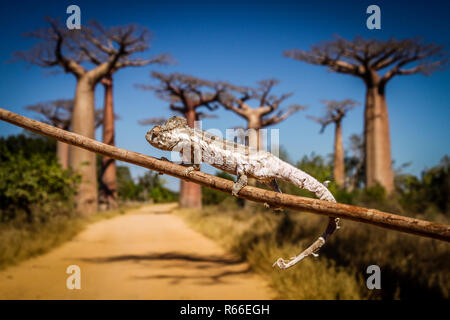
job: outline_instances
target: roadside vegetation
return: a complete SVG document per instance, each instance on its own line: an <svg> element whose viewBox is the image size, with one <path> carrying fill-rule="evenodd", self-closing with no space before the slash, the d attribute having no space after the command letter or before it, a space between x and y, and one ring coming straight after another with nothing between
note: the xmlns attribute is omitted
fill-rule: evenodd
<svg viewBox="0 0 450 320"><path fill-rule="evenodd" d="M199 211L186 209L177 211L196 229L218 242L226 249L248 261L253 270L266 277L281 299L450 299L450 247L448 243L394 232L358 223L343 221L341 229L334 235L316 258L308 258L293 268L283 271L271 267L279 257L288 258L296 255L320 235L328 218L287 210L277 213L208 188L202 188L204 209ZM88 217L76 216L73 198L80 180L76 173L60 168L56 158L54 141L28 134L0 138L0 269L43 253L72 238L89 223L124 213L127 205L146 202L165 202L177 200L177 194L165 188L161 177L151 172L132 180L128 167L118 166L119 210L99 212ZM369 207L443 223L449 223L450 158L446 155L437 166L424 171L419 178L397 169L395 194L388 197L382 187L363 188L364 169L358 157L348 156L346 162L347 188L339 189L333 183L329 187L339 202ZM332 180L332 162L321 156L312 154L299 160L295 165L322 181ZM381 267L382 290L369 290L366 286L366 268L373 263ZM284 192L305 196L311 195L286 183L280 183ZM231 181L234 177L224 173L218 175ZM280 156L289 162L287 154L282 152Z"/></svg>
<svg viewBox="0 0 450 320"><path fill-rule="evenodd" d="M298 254L321 234L327 223L327 218L311 214L286 210L279 214L260 205L247 206L240 200L213 190L204 190L205 208L201 211L178 209L177 213L184 217L192 227L218 242L226 249L247 260L253 269L265 277L276 291L279 299L450 299L450 245L445 242L404 234L350 221L343 221L341 229L332 236L317 258L308 258L291 269L283 270L272 268L272 264L280 257L289 258ZM350 191L329 186L340 202L373 208L448 224L449 220L449 204L450 160L447 156L442 159L440 164L425 171L418 177L397 171L395 195L387 197L382 186L364 189L358 181L353 184L358 186ZM332 164L322 157L315 154L301 158L296 165L322 181L331 180ZM366 268L374 264L381 268L381 290L368 290L366 286ZM281 189L285 192L306 196L312 195L282 182ZM219 173L223 177L231 179L233 177Z"/></svg>
<svg viewBox="0 0 450 320"><path fill-rule="evenodd" d="M163 187L164 182L157 175L149 173L135 181L131 177L128 167L119 167L119 210L101 211L87 217L76 215L74 197L81 178L71 170L63 170L58 163L56 156L56 141L27 133L0 139L0 269L45 252L71 239L90 223L122 214L128 209L134 208L143 202L158 202L173 201L178 195Z"/></svg>

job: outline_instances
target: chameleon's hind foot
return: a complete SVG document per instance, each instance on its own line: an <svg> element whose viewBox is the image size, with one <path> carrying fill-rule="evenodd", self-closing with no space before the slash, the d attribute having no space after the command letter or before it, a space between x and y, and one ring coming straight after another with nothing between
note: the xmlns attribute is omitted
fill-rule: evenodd
<svg viewBox="0 0 450 320"><path fill-rule="evenodd" d="M243 187L239 186L236 182L233 186L233 187L231 192L232 196L237 197L238 195L238 194Z"/></svg>
<svg viewBox="0 0 450 320"><path fill-rule="evenodd" d="M236 183L234 183L231 193L233 196L237 197L239 192L247 185L248 181L248 179L246 175L239 175Z"/></svg>

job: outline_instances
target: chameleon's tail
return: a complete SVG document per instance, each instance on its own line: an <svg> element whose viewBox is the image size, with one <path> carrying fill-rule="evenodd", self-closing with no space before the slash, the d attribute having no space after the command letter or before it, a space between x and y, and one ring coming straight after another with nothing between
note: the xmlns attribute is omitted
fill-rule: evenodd
<svg viewBox="0 0 450 320"><path fill-rule="evenodd" d="M321 200L336 202L336 200L326 186L308 174L298 169L293 167L291 172L286 172L283 177L286 180L300 188L307 190L313 193ZM276 261L273 266L277 265L281 269L286 269L296 264L310 255L318 256L317 252L324 245L327 240L339 227L339 218L330 217L326 230L323 233L314 243L297 256L292 257L291 259L287 261L281 258Z"/></svg>
<svg viewBox="0 0 450 320"><path fill-rule="evenodd" d="M280 173L282 179L291 183L299 188L304 189L311 192L315 194L318 199L331 202L336 202L335 198L326 186L310 175L303 171L290 165L290 168Z"/></svg>

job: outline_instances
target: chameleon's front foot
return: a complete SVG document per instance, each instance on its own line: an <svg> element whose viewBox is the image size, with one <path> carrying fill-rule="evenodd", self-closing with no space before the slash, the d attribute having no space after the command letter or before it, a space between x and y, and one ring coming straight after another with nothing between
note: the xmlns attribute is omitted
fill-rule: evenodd
<svg viewBox="0 0 450 320"><path fill-rule="evenodd" d="M198 171L200 170L200 166L198 165L194 165L187 167L185 170L184 174L187 178L193 171Z"/></svg>

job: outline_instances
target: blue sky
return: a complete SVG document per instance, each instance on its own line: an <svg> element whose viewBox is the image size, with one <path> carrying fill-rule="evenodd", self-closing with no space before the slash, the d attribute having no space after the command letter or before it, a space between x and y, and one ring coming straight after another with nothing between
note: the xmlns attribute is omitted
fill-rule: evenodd
<svg viewBox="0 0 450 320"><path fill-rule="evenodd" d="M149 146L144 137L148 128L137 124L138 120L150 117L167 117L171 115L166 102L159 99L151 92L134 88L135 83L151 84L150 72L156 70L164 72L181 72L212 80L223 80L242 85L253 85L257 81L268 78L276 78L281 80L274 93L294 92L293 96L284 105L296 103L309 106L308 110L295 115L276 127L280 129L280 141L294 161L312 152L325 155L333 151L333 131L331 127L320 135L318 125L307 119L305 115L321 115L323 108L320 99L353 99L363 103L365 91L361 80L347 75L330 73L324 68L282 57L283 50L298 48L306 49L312 44L331 39L335 33L349 39L357 35L383 39L391 37L402 38L421 36L428 42L434 42L448 46L450 31L448 24L449 1L270 1L169 1L71 1L20 1L2 4L0 15L0 33L2 40L0 55L0 106L27 116L35 117L23 108L29 104L63 98L73 98L76 79L70 74L47 75L48 69L27 66L24 62L7 63L13 51L29 49L35 40L23 38L22 33L46 26L44 16L59 17L65 21L67 5L75 4L81 7L82 23L95 19L106 25L137 23L150 29L153 33L152 49L147 54L155 55L165 52L170 53L179 64L172 66L122 69L115 76L115 109L122 119L116 123L116 143L120 147L155 156L167 155ZM418 174L425 168L437 164L442 156L449 153L450 131L448 127L450 116L450 69L428 77L417 75L394 78L387 86L387 99L389 110L393 158L397 165L407 162L413 162L407 171ZM228 111L221 109L215 112L218 118L205 120L202 128L217 128L223 130L230 127L245 126L243 119ZM346 147L350 134L363 132L363 106L352 111L345 119L343 126ZM382 30L367 30L366 25L366 7L375 3L381 7ZM20 133L21 129L0 121L0 136ZM96 92L96 108L103 105L103 88L98 86ZM135 177L143 173L146 169L130 166ZM176 189L178 184L176 179L166 177L170 187ZM101 133L97 131L97 138L101 139Z"/></svg>

